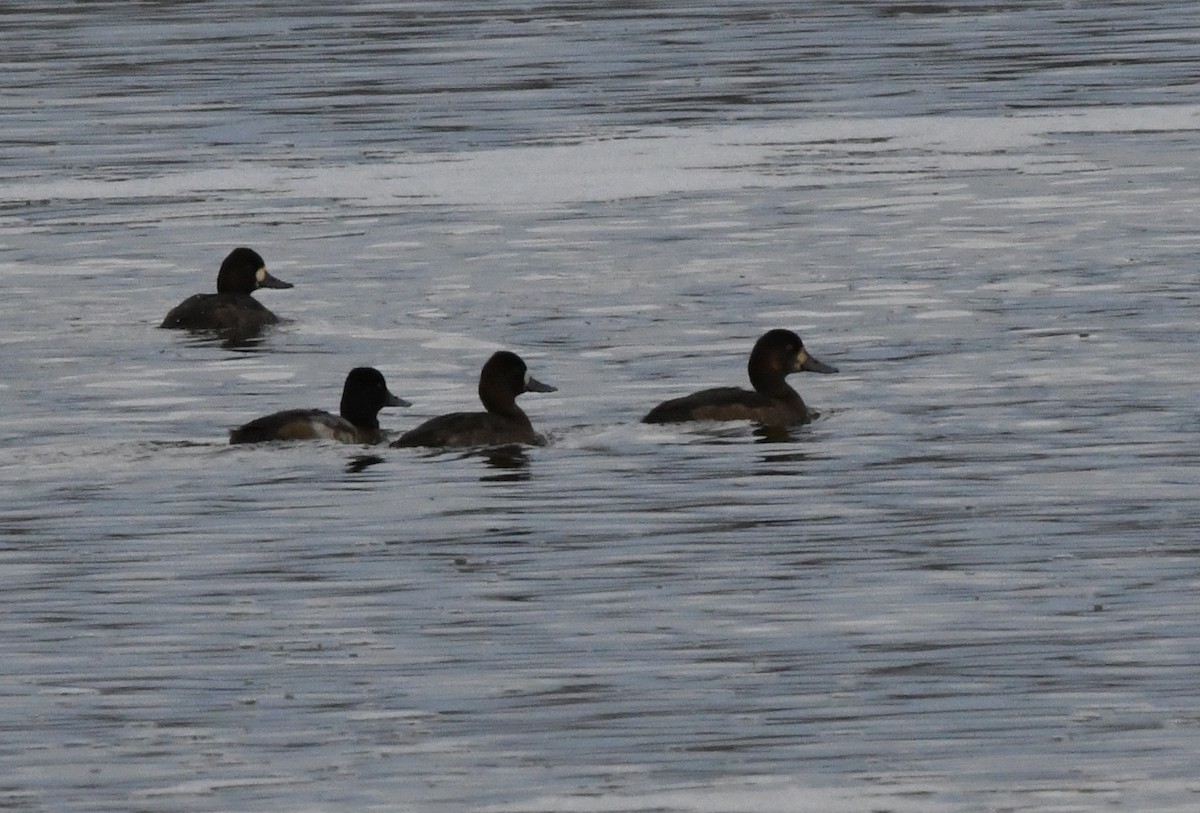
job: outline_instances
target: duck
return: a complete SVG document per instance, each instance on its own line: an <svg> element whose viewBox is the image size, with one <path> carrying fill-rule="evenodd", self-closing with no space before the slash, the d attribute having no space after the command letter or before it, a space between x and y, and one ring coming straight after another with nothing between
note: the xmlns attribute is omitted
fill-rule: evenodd
<svg viewBox="0 0 1200 813"><path fill-rule="evenodd" d="M435 417L401 435L391 446L396 447L465 447L515 445L544 445L547 440L533 429L530 419L516 403L517 396L527 392L550 393L558 389L543 383L532 377L525 362L515 352L498 351L484 364L479 378L478 393L486 412L456 412Z"/></svg>
<svg viewBox="0 0 1200 813"><path fill-rule="evenodd" d="M761 336L754 345L748 361L748 373L754 391L736 387L721 387L704 390L662 402L645 415L642 422L653 424L698 421L749 421L768 426L786 426L807 423L814 417L798 393L785 380L790 373L803 371L830 374L838 372L837 368L820 361L808 353L797 333L786 329L772 329Z"/></svg>
<svg viewBox="0 0 1200 813"><path fill-rule="evenodd" d="M265 327L279 322L280 318L250 295L260 288L289 289L294 287L292 283L276 278L267 271L263 258L254 249L239 247L230 252L219 269L216 293L196 294L186 299L170 311L161 323L161 328L197 331L218 331L237 336L254 336Z"/></svg>
<svg viewBox="0 0 1200 813"><path fill-rule="evenodd" d="M291 409L260 417L232 430L230 434L230 444L237 444L299 440L333 440L353 444L377 444L386 439L378 421L378 412L385 407L408 407L412 404L390 392L384 377L376 368L358 367L350 371L345 380L338 416L319 409Z"/></svg>

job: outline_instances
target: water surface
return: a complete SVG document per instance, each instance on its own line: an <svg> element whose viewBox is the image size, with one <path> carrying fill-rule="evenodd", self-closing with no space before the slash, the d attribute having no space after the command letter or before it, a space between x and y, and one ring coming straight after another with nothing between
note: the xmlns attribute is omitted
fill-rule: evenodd
<svg viewBox="0 0 1200 813"><path fill-rule="evenodd" d="M0 642L1 806L12 810L963 811L1193 810L1196 804L1197 544L1197 128L1194 67L1200 20L1186 3L762 3L668 4L309 4L26 4L2 14L6 130L0 141ZM414 407L381 416L397 432L444 411L475 408L478 367L498 347L516 350L557 393L521 399L551 446L514 453L440 453L313 444L271 448L227 447L227 428L279 407L335 407L346 370L372 363ZM644 426L637 421L657 401L707 386L742 383L752 341L769 327L790 327L841 374L793 378L820 420L779 437L746 425ZM221 257L245 243L296 288L258 295L289 322L239 348L156 329L170 306L212 286Z"/></svg>

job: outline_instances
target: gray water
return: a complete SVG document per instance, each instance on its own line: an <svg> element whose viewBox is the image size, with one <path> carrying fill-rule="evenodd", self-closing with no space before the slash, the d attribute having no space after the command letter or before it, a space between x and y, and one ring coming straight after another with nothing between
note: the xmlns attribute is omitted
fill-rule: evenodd
<svg viewBox="0 0 1200 813"><path fill-rule="evenodd" d="M0 809L24 811L1193 811L1200 802L1197 440L1200 13L1190 3L367 3L303 3L18 3L1 9L0 282ZM506 455L325 445L228 447L228 428L292 405L335 408L346 370L372 363L414 407L381 415L395 433L441 412L475 408L478 367L497 348L515 349L557 393L521 399L549 446ZM769 327L790 327L840 375L792 377L820 419L781 438L744 425L644 426L637 421L656 401L711 385L744 383L748 347ZM213 285L220 260L235 245L252 245L294 289L258 295L288 322L244 347L157 329L170 306Z"/></svg>

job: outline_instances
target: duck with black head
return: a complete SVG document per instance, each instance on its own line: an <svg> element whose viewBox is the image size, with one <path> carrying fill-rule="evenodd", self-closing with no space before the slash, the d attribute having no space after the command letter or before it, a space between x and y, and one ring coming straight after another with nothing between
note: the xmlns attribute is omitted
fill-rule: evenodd
<svg viewBox="0 0 1200 813"><path fill-rule="evenodd" d="M667 423L697 421L731 421L746 420L767 426L786 426L810 422L813 416L798 393L786 381L786 376L794 372L837 373L837 368L820 361L808 353L799 336L790 330L774 328L758 339L749 357L748 372L754 391L736 387L721 387L709 389L666 401L653 408L642 420L646 423Z"/></svg>
<svg viewBox="0 0 1200 813"><path fill-rule="evenodd" d="M278 412L252 420L230 432L230 444L299 440L332 440L354 444L376 444L386 439L378 421L378 412L385 407L406 407L412 405L390 392L383 375L376 369L368 367L352 369L345 380L338 416L319 409L293 409Z"/></svg>
<svg viewBox="0 0 1200 813"><path fill-rule="evenodd" d="M171 310L160 324L162 328L198 331L213 331L241 337L249 337L261 332L264 327L280 322L279 318L250 294L261 288L274 289L290 289L294 284L276 278L269 273L261 256L250 248L240 247L235 249L225 258L218 273L217 292L196 294L188 298Z"/></svg>
<svg viewBox="0 0 1200 813"><path fill-rule="evenodd" d="M507 351L498 351L482 367L478 388L478 393L486 412L459 412L438 416L405 433L390 445L397 447L465 447L510 445L514 444L545 445L546 439L534 430L529 418L516 402L516 397L526 392L555 393L556 388L545 384L532 377L525 363L517 354Z"/></svg>

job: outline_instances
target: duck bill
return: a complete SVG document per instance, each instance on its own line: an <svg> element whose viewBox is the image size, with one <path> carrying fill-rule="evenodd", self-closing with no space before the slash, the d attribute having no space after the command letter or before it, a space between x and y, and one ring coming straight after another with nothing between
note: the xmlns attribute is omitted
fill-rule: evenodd
<svg viewBox="0 0 1200 813"><path fill-rule="evenodd" d="M837 368L820 361L813 356L808 354L806 350L802 350L799 357L799 364L797 369L803 371L829 374L838 372Z"/></svg>
<svg viewBox="0 0 1200 813"><path fill-rule="evenodd" d="M556 392L557 388L543 383L530 376L526 379L525 388L526 392L534 392L545 393Z"/></svg>
<svg viewBox="0 0 1200 813"><path fill-rule="evenodd" d="M260 288L281 289L289 289L295 287L292 283L284 281L272 275L264 268L258 270L258 283Z"/></svg>
<svg viewBox="0 0 1200 813"><path fill-rule="evenodd" d="M413 405L408 401L397 396L389 391L384 402L384 406L389 407L409 407Z"/></svg>

